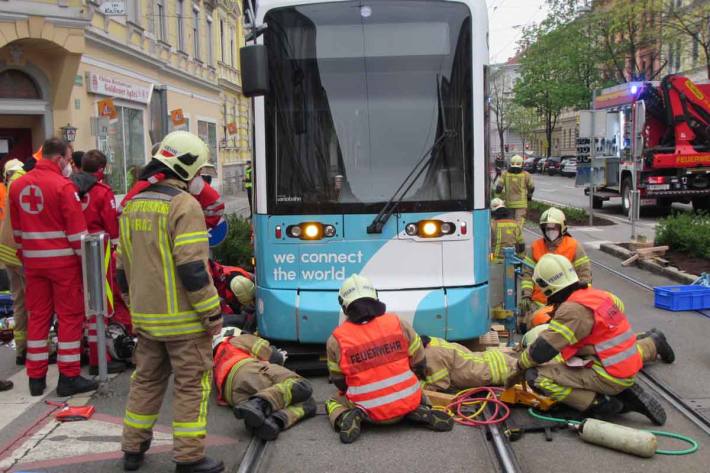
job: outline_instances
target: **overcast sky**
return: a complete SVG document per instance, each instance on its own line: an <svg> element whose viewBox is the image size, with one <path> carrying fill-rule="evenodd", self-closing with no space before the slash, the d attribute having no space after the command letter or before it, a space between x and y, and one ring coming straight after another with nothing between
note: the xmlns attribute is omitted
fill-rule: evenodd
<svg viewBox="0 0 710 473"><path fill-rule="evenodd" d="M490 43L490 60L492 64L506 61L515 54L517 42L521 35L521 30L518 26L541 21L546 16L547 8L545 0L487 0L489 19Z"/></svg>

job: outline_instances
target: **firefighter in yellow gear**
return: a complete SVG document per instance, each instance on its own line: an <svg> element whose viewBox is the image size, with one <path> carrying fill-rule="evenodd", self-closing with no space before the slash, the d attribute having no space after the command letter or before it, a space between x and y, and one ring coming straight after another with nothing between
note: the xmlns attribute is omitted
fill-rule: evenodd
<svg viewBox="0 0 710 473"><path fill-rule="evenodd" d="M520 227L515 220L511 218L510 213L502 199L498 198L494 198L491 202L491 248L489 284L490 292L490 307L494 308L503 304L504 270L503 260L504 262L503 248L510 247L515 248L516 253L520 256L525 252L525 245Z"/></svg>
<svg viewBox="0 0 710 473"><path fill-rule="evenodd" d="M437 337L421 336L426 359L426 374L422 381L423 388L430 390L442 392L447 391L455 391L484 386L501 386L505 384L509 374L515 370L517 359L499 350L490 350L483 352L474 352L460 344L447 341Z"/></svg>
<svg viewBox="0 0 710 473"><path fill-rule="evenodd" d="M236 327L226 327L213 340L214 362L214 374L218 395L218 403L231 406L236 419L243 419L247 429L263 440L275 440L281 431L289 428L301 420L315 416L316 404L312 396L312 387L309 381L283 366L287 357L286 352L270 345L266 340L251 334L243 333Z"/></svg>
<svg viewBox="0 0 710 473"><path fill-rule="evenodd" d="M21 263L17 255L17 246L14 239L9 210L5 212L0 227L0 263L4 264L7 271L13 303L13 315L15 326L13 332L16 348L16 365L24 365L26 357L28 315L25 306L25 280ZM22 162L16 159L11 159L5 165L3 171L3 178L9 194L11 183L25 174Z"/></svg>
<svg viewBox="0 0 710 473"><path fill-rule="evenodd" d="M547 299L542 290L534 284L532 276L534 267L543 256L550 253L565 256L572 264L581 282L591 284L592 280L591 261L587 255L582 244L568 233L565 214L559 209L552 207L542 213L539 224L544 237L535 240L526 251L525 260L527 264L523 266L523 272L521 284L521 298L520 302L521 322L522 328L530 327L531 318L538 309L547 305Z"/></svg>
<svg viewBox="0 0 710 473"><path fill-rule="evenodd" d="M658 425L665 423L666 415L660 403L635 383L635 376L643 365L643 356L638 347L637 338L627 317L608 292L592 288L580 281L571 262L562 255L548 254L541 258L535 269L533 278L549 300L556 308L548 325L521 353L516 369L509 377L506 385L511 386L525 379L531 388L566 405L595 417L605 417L631 411L639 412ZM664 358L670 354L671 358L663 361L672 361L672 349L663 336L650 334L651 342L642 342L646 347L655 349L657 354Z"/></svg>
<svg viewBox="0 0 710 473"><path fill-rule="evenodd" d="M503 195L503 199L506 203L508 208L514 210L514 217L521 227L524 225L529 200L531 200L534 192L534 184L532 176L526 171L523 170L524 157L516 155L511 158L511 162L509 168L501 174L496 186L496 192Z"/></svg>
<svg viewBox="0 0 710 473"><path fill-rule="evenodd" d="M174 379L173 404L173 450L177 473L218 473L224 471L224 463L205 456L205 438L207 434L207 409L212 383L212 336L220 333L222 322L219 297L208 270L208 236L201 207L188 191L189 183L209 160L209 148L200 138L186 131L175 131L166 136L144 172L158 171L166 173L166 179L145 189L127 202L120 219L120 241L118 253L117 277L122 294L132 313L133 328L139 338L134 353L135 371L132 377L125 414L122 444L125 470L131 471L139 468L151 443L154 428L172 371Z"/></svg>

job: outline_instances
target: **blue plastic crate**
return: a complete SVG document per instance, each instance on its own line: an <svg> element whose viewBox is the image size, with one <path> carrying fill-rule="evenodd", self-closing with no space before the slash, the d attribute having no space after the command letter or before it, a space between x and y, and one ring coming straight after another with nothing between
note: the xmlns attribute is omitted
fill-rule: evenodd
<svg viewBox="0 0 710 473"><path fill-rule="evenodd" d="M655 307L661 308L666 310L675 311L700 310L710 308L710 288L694 285L680 285L676 286L663 286L654 288L655 302Z"/></svg>

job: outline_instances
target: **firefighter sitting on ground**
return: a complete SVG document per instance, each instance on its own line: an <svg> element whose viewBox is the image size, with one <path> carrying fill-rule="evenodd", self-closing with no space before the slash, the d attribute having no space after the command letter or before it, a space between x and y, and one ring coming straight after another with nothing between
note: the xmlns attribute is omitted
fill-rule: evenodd
<svg viewBox="0 0 710 473"><path fill-rule="evenodd" d="M525 245L520 227L510 215L510 211L507 209L504 201L498 198L494 198L491 202L490 207L492 219L491 220L491 259L489 283L490 291L490 307L495 308L503 304L504 268L503 262L504 260L503 248L510 247L514 247L516 252L520 256L525 250Z"/></svg>
<svg viewBox="0 0 710 473"><path fill-rule="evenodd" d="M316 404L312 396L312 387L309 381L282 366L286 359L286 353L272 346L265 340L254 335L241 333L240 329L233 327L226 327L213 340L214 374L219 404L232 406L236 419L243 419L247 429L263 440L275 440L281 431L289 428L302 419L313 417L316 412Z"/></svg>
<svg viewBox="0 0 710 473"><path fill-rule="evenodd" d="M377 293L370 280L356 274L345 280L339 292L339 303L348 319L335 329L327 342L327 363L331 380L340 392L325 402L331 424L338 432L342 443L352 443L359 437L363 419L373 423L393 423L403 419L425 426L436 431L447 431L453 429L453 419L443 411L434 410L423 402L421 387L417 377L424 378L426 371L426 360L421 340L409 323L402 321L395 315L386 312L385 304L379 301Z"/></svg>
<svg viewBox="0 0 710 473"><path fill-rule="evenodd" d="M627 318L607 292L589 287L579 279L568 259L560 255L549 254L542 257L536 266L533 277L551 303L557 307L548 327L521 353L516 371L509 377L506 386L512 386L524 380L535 390L590 416L607 417L630 411L642 413L657 425L665 424L666 414L659 402L635 383L635 376L643 366L642 356L637 347L637 339ZM560 354L565 363L553 361Z"/></svg>
<svg viewBox="0 0 710 473"><path fill-rule="evenodd" d="M466 389L484 386L501 386L505 384L509 374L516 370L517 359L499 350L488 350L484 352L473 352L459 343L453 343L437 337L421 336L422 342L425 349L426 363L426 377L422 380L422 384L425 389L441 392L449 391L456 392Z"/></svg>
<svg viewBox="0 0 710 473"><path fill-rule="evenodd" d="M534 190L534 185L532 177L528 172L523 170L524 159L521 155L516 155L511 158L510 167L502 173L497 182L496 189L496 193L503 194L503 198L509 209L514 209L514 219L522 227L524 224L528 206L528 201L531 200Z"/></svg>
<svg viewBox="0 0 710 473"><path fill-rule="evenodd" d="M534 284L532 276L533 271L528 265L535 266L544 255L551 253L564 256L572 263L581 282L591 284L592 280L591 262L581 243L568 234L565 214L559 209L551 207L540 216L540 226L543 236L532 243L526 252L525 261L527 265L523 265L523 274L521 284L521 299L520 304L521 322L524 333L526 327L530 326L530 319L538 309L547 305L547 299L542 289Z"/></svg>

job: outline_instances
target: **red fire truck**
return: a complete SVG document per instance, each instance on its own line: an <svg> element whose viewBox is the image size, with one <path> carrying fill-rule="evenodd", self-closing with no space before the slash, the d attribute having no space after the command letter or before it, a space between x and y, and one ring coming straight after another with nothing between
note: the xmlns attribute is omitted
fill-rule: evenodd
<svg viewBox="0 0 710 473"><path fill-rule="evenodd" d="M621 197L623 213L630 214L634 179L640 192L640 205L670 206L674 202L692 203L695 209L710 211L710 84L697 84L681 75L668 75L660 82L633 82L606 89L595 97L594 109L607 111L606 129L603 138L578 140L578 162L591 161L597 177L593 202L594 208L601 208L605 200ZM634 138L639 149L634 153ZM589 159L590 153L599 157Z"/></svg>

